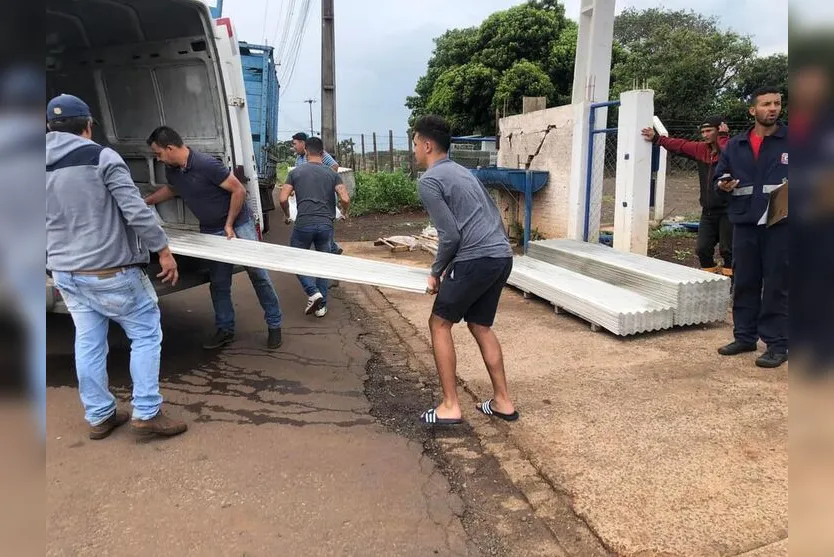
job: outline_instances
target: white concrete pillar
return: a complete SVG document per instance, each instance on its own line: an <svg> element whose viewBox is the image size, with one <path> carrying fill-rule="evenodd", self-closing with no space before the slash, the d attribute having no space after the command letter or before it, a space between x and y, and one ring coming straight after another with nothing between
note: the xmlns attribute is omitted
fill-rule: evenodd
<svg viewBox="0 0 834 557"><path fill-rule="evenodd" d="M608 101L613 39L613 28L615 13L615 0L581 0L572 102L575 108L574 129L571 159L571 174L569 192L568 238L582 240L584 236L589 143L589 116L591 103ZM591 179L590 217L588 228L588 241L598 242L600 213L602 200L602 176ZM604 157L605 143L604 134L598 134L594 141L594 160ZM596 112L596 129L606 128L608 108L598 108Z"/></svg>
<svg viewBox="0 0 834 557"><path fill-rule="evenodd" d="M573 103L574 113L569 190L569 201L567 238L575 240L582 241L584 224L586 175L588 161L589 115L591 102L587 101Z"/></svg>
<svg viewBox="0 0 834 557"><path fill-rule="evenodd" d="M598 102L607 101L609 93L615 11L615 0L581 0L572 97L572 104L587 100Z"/></svg>
<svg viewBox="0 0 834 557"><path fill-rule="evenodd" d="M665 193L667 173L667 159L668 153L664 148L660 148L659 153L659 166L656 179L655 188L655 203L653 219L658 220L663 218L665 211ZM653 118L654 126L657 133L662 136L668 136L668 130L656 114Z"/></svg>
<svg viewBox="0 0 834 557"><path fill-rule="evenodd" d="M646 255L648 246L649 212L651 169L651 154L652 144L644 140L640 133L642 129L653 125L654 107L654 90L635 90L625 92L621 95L619 113L617 150L614 249L622 251Z"/></svg>

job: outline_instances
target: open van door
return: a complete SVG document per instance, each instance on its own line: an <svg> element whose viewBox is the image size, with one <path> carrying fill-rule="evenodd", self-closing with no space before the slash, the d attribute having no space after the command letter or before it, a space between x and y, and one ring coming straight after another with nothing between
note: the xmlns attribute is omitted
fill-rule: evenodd
<svg viewBox="0 0 834 557"><path fill-rule="evenodd" d="M218 53L227 101L230 126L234 139L235 160L239 163L235 168L235 173L249 194L247 201L252 213L256 219L256 226L260 238L263 230L263 211L260 194L255 154L243 75L242 59L233 22L228 18L215 19L215 34Z"/></svg>
<svg viewBox="0 0 834 557"><path fill-rule="evenodd" d="M236 173L247 188L247 203L258 223L262 215L249 131L241 132L248 123L236 105L238 93L233 80L228 81L223 72L231 71L224 63L232 54L220 52L231 28L212 19L207 5L197 0L46 0L46 70L47 92L51 97L63 93L77 95L88 103L96 120L93 140L115 150L125 159L133 178L143 195L148 195L165 183L165 166L155 160L145 141L153 129L164 124L175 128L190 146L217 158ZM180 282L175 288L155 281L159 295L208 282L207 263L198 259L180 258ZM198 221L181 199L176 198L155 207L168 227L198 231ZM242 73L238 67L235 77L242 82Z"/></svg>

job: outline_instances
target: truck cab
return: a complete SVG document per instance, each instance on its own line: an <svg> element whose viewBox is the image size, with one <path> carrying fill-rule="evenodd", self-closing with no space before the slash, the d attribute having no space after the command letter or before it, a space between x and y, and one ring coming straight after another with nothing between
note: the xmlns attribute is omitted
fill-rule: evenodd
<svg viewBox="0 0 834 557"><path fill-rule="evenodd" d="M50 97L63 93L79 96L89 104L95 119L93 140L117 151L127 163L135 183L144 197L165 184L165 168L153 156L146 144L146 139L155 127L165 124L177 130L189 146L218 158L234 172L247 189L247 202L259 231L262 227L262 210L239 50L232 23L227 17L213 20L206 4L196 0L46 0L47 26L46 52L47 92ZM203 260L178 257L181 280L175 288L156 281L153 261L149 272L160 295L208 282L207 263ZM156 206L159 216L167 227L198 231L198 221L180 198ZM65 311L58 294L47 280L47 311Z"/></svg>

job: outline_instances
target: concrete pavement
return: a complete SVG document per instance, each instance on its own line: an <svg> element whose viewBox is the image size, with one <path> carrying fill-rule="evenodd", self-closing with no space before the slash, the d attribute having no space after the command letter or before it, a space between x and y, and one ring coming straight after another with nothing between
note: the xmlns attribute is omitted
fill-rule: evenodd
<svg viewBox="0 0 834 557"><path fill-rule="evenodd" d="M103 441L89 441L77 390L73 359L73 327L69 316L48 316L48 406L46 480L47 555L269 556L273 555L508 556L565 556L551 531L533 515L530 505L468 428L440 434L448 453L435 441L434 433L416 424L417 410L424 410L434 397L407 381L396 351L382 339L369 350L370 333L388 327L384 321L341 300L343 289L335 289L324 320L302 315L306 299L294 276L272 274L284 311L284 347L268 351L263 316L245 272L235 276L233 294L237 316L236 342L220 351L204 351L200 345L212 331L213 314L207 285L161 299L164 333L161 382L168 412L187 421L191 429L178 438L140 442L124 427ZM130 407L129 345L119 327L112 325L109 361L111 388L126 409ZM285 229L279 229L275 241L285 241Z"/></svg>

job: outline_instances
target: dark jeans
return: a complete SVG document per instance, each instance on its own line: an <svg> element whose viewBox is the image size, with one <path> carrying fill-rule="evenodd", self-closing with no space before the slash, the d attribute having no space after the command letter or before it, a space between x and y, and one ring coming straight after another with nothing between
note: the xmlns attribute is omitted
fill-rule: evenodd
<svg viewBox="0 0 834 557"><path fill-rule="evenodd" d="M298 226L294 227L290 241L291 248L308 249L314 247L316 251L328 253L333 253L334 244L333 239L333 225L317 224L318 225ZM301 275L297 275L299 280L307 295L311 296L318 292L323 296L326 304L328 285L327 279L323 279Z"/></svg>
<svg viewBox="0 0 834 557"><path fill-rule="evenodd" d="M751 225L736 225L734 232L734 280L733 313L735 339L746 344L755 344L760 337L772 351L785 353L788 349L788 323L789 245L790 237L787 221L770 227Z"/></svg>
<svg viewBox="0 0 834 557"><path fill-rule="evenodd" d="M210 270L210 291L215 313L216 329L234 333L235 325L235 314L231 294L233 264L212 261L209 266ZM276 329L281 327L282 317L279 300L268 273L265 269L251 268L246 269L260 304L264 311L267 325L269 329ZM250 220L234 229L237 237L241 239L258 241L254 221ZM221 231L213 234L223 236L225 232Z"/></svg>
<svg viewBox="0 0 834 557"><path fill-rule="evenodd" d="M714 256L716 243L718 244L724 268L731 269L733 264L733 226L726 213L710 213L704 210L701 216L697 241L697 253L701 268L712 268L717 266Z"/></svg>

